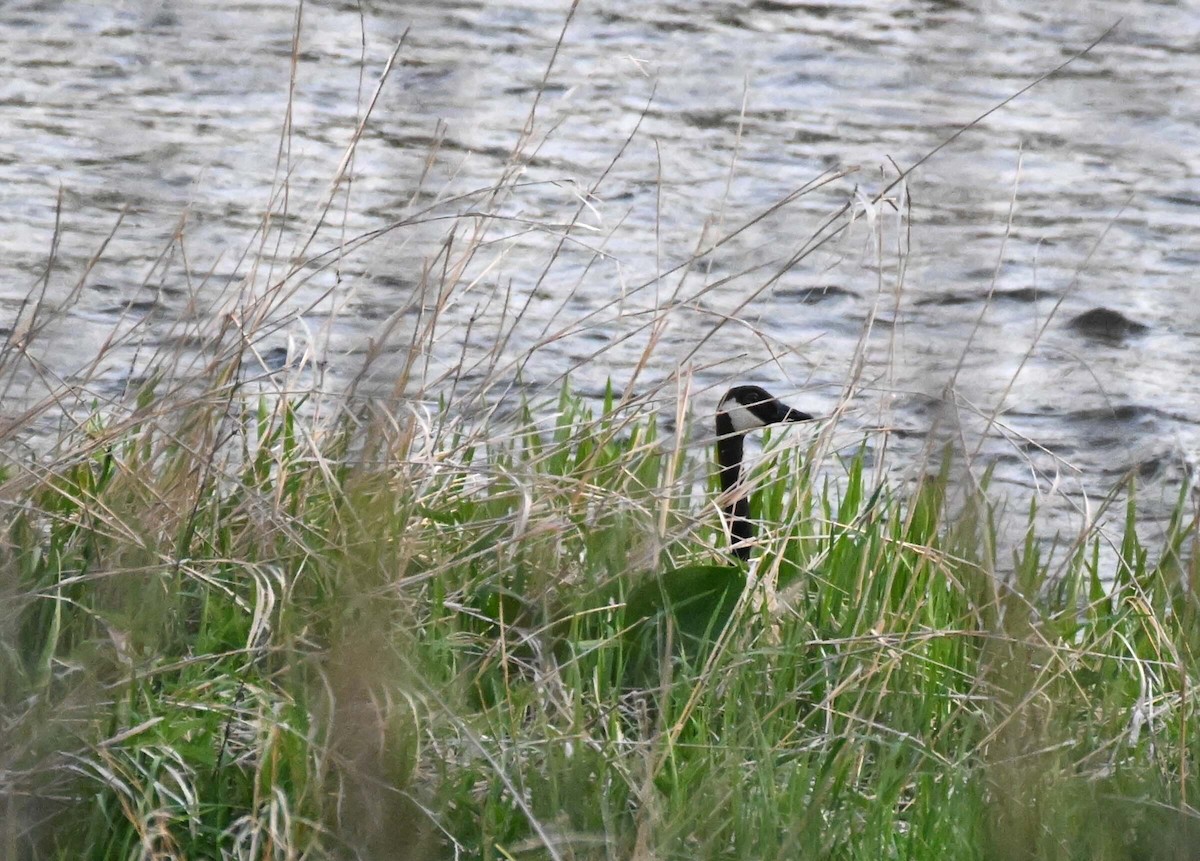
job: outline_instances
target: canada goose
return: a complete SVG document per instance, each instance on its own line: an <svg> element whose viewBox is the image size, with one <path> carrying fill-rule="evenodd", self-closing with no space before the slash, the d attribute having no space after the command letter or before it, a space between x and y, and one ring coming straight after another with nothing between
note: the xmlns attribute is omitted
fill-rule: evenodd
<svg viewBox="0 0 1200 861"><path fill-rule="evenodd" d="M740 385L730 388L720 401L716 412L717 456L724 519L735 564L694 565L657 573L633 589L627 597L625 617L630 632L640 636L657 627L643 625L669 615L682 642L695 646L704 642L723 629L746 585L746 567L755 530L748 491L740 488L745 434L774 424L808 421L814 417L784 404L759 386Z"/></svg>

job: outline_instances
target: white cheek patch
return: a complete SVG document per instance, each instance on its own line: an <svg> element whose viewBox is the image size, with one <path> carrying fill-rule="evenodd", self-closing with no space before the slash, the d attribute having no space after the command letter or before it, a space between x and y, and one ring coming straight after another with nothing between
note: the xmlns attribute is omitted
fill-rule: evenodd
<svg viewBox="0 0 1200 861"><path fill-rule="evenodd" d="M765 423L747 408L732 399L728 399L719 404L718 411L728 415L735 432L742 433L764 427Z"/></svg>

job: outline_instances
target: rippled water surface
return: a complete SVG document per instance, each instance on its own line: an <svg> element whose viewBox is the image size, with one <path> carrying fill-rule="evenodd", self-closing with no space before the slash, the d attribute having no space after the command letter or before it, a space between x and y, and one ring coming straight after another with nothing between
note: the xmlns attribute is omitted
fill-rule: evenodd
<svg viewBox="0 0 1200 861"><path fill-rule="evenodd" d="M430 377L464 392L485 380L554 385L566 371L577 391L598 394L609 377L647 391L685 369L709 406L729 379L754 379L816 414L844 410L834 447L868 439L901 469L931 440L961 439L977 470L995 463L997 488L1036 488L1054 517L1046 530L1077 530L1087 498L1105 495L1132 469L1146 489L1150 519L1172 502L1200 440L1196 374L1200 313L1194 274L1200 261L1200 16L1185 3L731 2L630 3L625 0L582 0L568 23L569 2L128 2L94 5L44 0L0 7L0 328L15 342L37 328L20 371L5 382L6 413L62 380L87 377L114 395L161 351L204 350L203 337L182 344L181 325L248 325L259 296L279 323L262 328L252 350L270 366L312 344L321 385L339 391L373 355L371 384L384 386L409 357L413 334L434 326L421 351ZM960 128L1118 24L1094 50L963 133L874 205L873 197ZM393 49L405 38L342 183L332 181ZM1069 325L1077 315L1104 306L1147 328L1122 335ZM359 246L353 239L391 225L393 229ZM283 291L269 289L296 266Z"/></svg>

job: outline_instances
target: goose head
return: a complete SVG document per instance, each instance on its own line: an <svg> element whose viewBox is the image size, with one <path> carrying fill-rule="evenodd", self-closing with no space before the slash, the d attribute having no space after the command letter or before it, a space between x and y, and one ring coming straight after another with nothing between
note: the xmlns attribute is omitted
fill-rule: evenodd
<svg viewBox="0 0 1200 861"><path fill-rule="evenodd" d="M812 420L814 416L784 404L761 387L752 385L733 386L722 398L717 408L718 435L742 434L774 424Z"/></svg>

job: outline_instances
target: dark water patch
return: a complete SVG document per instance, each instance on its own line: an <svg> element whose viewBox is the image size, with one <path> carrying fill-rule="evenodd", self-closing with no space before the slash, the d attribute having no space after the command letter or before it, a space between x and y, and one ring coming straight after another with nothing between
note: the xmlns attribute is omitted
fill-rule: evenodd
<svg viewBox="0 0 1200 861"><path fill-rule="evenodd" d="M560 98L566 95L567 86L538 81L526 84L515 84L505 88L503 92L507 95L524 96L531 96L540 94L542 98ZM520 53L518 50L513 53Z"/></svg>
<svg viewBox="0 0 1200 861"><path fill-rule="evenodd" d="M573 393L595 403L603 402L608 393L607 389L594 386L585 386L573 389ZM621 392L618 387L614 392L615 399L619 400L621 396ZM638 396L636 394L633 399L636 401Z"/></svg>
<svg viewBox="0 0 1200 861"><path fill-rule="evenodd" d="M1193 268L1200 264L1200 253L1180 250L1180 251L1166 253L1162 258L1162 263L1170 267L1167 271L1174 271L1183 268Z"/></svg>
<svg viewBox="0 0 1200 861"><path fill-rule="evenodd" d="M1069 226L1083 223L1081 219L1072 217L1071 212L1092 209L1095 202L1093 195L1075 196L1066 195L1063 204L1067 211L1049 215L1029 214L1022 217L1020 225L1013 228L1010 234L1027 240L1040 239L1044 241L1049 240L1056 245L1067 240L1060 236L1048 235L1044 231L1061 230ZM1137 228L1142 226L1136 219L1124 218L1110 219L1110 225Z"/></svg>
<svg viewBox="0 0 1200 861"><path fill-rule="evenodd" d="M1190 207L1195 207L1200 206L1200 198L1193 196L1171 195L1161 195L1156 199L1161 202Z"/></svg>
<svg viewBox="0 0 1200 861"><path fill-rule="evenodd" d="M775 290L772 294L774 300L798 301L803 304L810 305L818 304L827 300L841 298L858 298L858 294L850 290L834 285L816 285L805 287L788 287Z"/></svg>
<svg viewBox="0 0 1200 861"><path fill-rule="evenodd" d="M674 33L699 33L706 29L703 25L704 20L697 16L695 10L690 8L685 9L666 7L648 21L644 15L634 15L612 9L600 10L595 13L596 20L604 24L631 25L638 27L648 26L659 32Z"/></svg>
<svg viewBox="0 0 1200 861"><path fill-rule="evenodd" d="M811 128L809 129L800 129L793 133L790 140L795 143L813 145L828 144L837 140L837 136L832 134L827 134Z"/></svg>
<svg viewBox="0 0 1200 861"><path fill-rule="evenodd" d="M395 134L384 131L377 131L369 136L384 143L398 151L409 152L415 150L419 152L431 152L436 149L459 154L471 154L503 160L507 159L511 154L511 148L502 146L474 144L459 140L449 135L437 136L419 133L415 134ZM526 164L536 165L544 162L532 157Z"/></svg>
<svg viewBox="0 0 1200 861"><path fill-rule="evenodd" d="M923 426L919 428L908 428L901 426L893 426L886 429L888 436L901 440L916 439L924 438L928 433L928 427Z"/></svg>
<svg viewBox="0 0 1200 861"><path fill-rule="evenodd" d="M1058 298L1059 293L1033 287L994 290L989 296L987 291L977 292L949 292L919 299L913 303L918 306L952 306L977 303L986 301L1031 304L1042 298Z"/></svg>
<svg viewBox="0 0 1200 861"><path fill-rule="evenodd" d="M391 306L385 306L373 303L364 303L357 303L350 307L348 316L353 320L370 321L381 321L390 317L396 310Z"/></svg>
<svg viewBox="0 0 1200 861"><path fill-rule="evenodd" d="M300 348L289 351L286 347L278 346L258 351L255 358L247 356L249 372L253 374L252 368L257 366L273 374L281 371L320 370L326 368L327 362L316 358L310 351Z"/></svg>
<svg viewBox="0 0 1200 861"><path fill-rule="evenodd" d="M1107 459L1097 465L1097 474L1113 479L1122 479L1133 474L1145 481L1150 481L1166 475L1169 471L1169 463L1167 457L1159 455L1141 459L1128 460L1120 458Z"/></svg>
<svg viewBox="0 0 1200 861"><path fill-rule="evenodd" d="M1138 476L1145 480L1154 478L1165 472L1166 465L1163 457L1157 456L1149 458L1138 463L1136 467Z"/></svg>
<svg viewBox="0 0 1200 861"><path fill-rule="evenodd" d="M1081 409L1064 412L1057 408L1047 405L1031 410L1009 410L1004 413L1005 417L1072 422L1095 422L1100 421L1123 422L1133 422L1154 419L1177 421L1187 420L1187 416L1182 416L1147 404L1128 403L1108 406Z"/></svg>
<svg viewBox="0 0 1200 861"><path fill-rule="evenodd" d="M288 359L288 350L283 347L275 347L258 353L258 357L262 364L267 370L276 371L281 370L289 364Z"/></svg>
<svg viewBox="0 0 1200 861"><path fill-rule="evenodd" d="M977 197L953 190L941 198L927 203L924 210L922 223L930 227L952 227L958 231L967 231L971 228L977 228L962 236L962 246L976 246L981 242L993 242L1000 234L1002 229L997 225L993 216L979 208ZM984 278L991 279L992 269L981 270Z"/></svg>
<svg viewBox="0 0 1200 861"><path fill-rule="evenodd" d="M147 27L153 29L169 29L177 27L181 24L181 19L177 13L173 10L162 8L154 13L146 22Z"/></svg>
<svg viewBox="0 0 1200 861"><path fill-rule="evenodd" d="M411 295L417 290L418 282L405 276L386 273L381 273L374 276L371 280L373 287L383 290L394 291L398 294L407 297Z"/></svg>
<svg viewBox="0 0 1200 861"><path fill-rule="evenodd" d="M736 124L737 116L721 110L697 110L693 111L682 111L679 115L682 120L689 125L701 129L714 129Z"/></svg>
<svg viewBox="0 0 1200 861"><path fill-rule="evenodd" d="M237 277L233 274L215 274L202 270L192 270L190 284L205 286L210 282L216 284L231 284ZM174 299L182 298L193 294L191 288L166 283L158 283L149 288L155 290L157 294Z"/></svg>
<svg viewBox="0 0 1200 861"><path fill-rule="evenodd" d="M432 135L419 133L407 134L391 134L370 129L366 134L367 137L383 141L393 148L408 151L413 150L418 151L435 149L441 146L445 139L443 135Z"/></svg>
<svg viewBox="0 0 1200 861"><path fill-rule="evenodd" d="M757 11L772 13L772 12L793 13L804 11L811 11L815 16L823 17L822 11L828 13L828 8L820 6L813 7L806 3L800 3L782 2L782 0L755 0L751 4L751 8Z"/></svg>
<svg viewBox="0 0 1200 861"><path fill-rule="evenodd" d="M992 293L992 299L1022 303L1032 303L1037 301L1041 298L1053 298L1057 299L1060 295L1057 291L1053 291L1030 287L999 290Z"/></svg>
<svg viewBox="0 0 1200 861"><path fill-rule="evenodd" d="M572 337L583 341L601 345L605 345L611 342L612 339L609 333L599 329L586 329L572 334Z"/></svg>
<svg viewBox="0 0 1200 861"><path fill-rule="evenodd" d="M1132 422L1164 417L1162 412L1156 408L1138 404L1124 404L1111 407L1079 410L1066 413L1064 417L1070 421L1083 421L1087 422L1098 421Z"/></svg>
<svg viewBox="0 0 1200 861"><path fill-rule="evenodd" d="M1105 307L1097 307L1077 316L1068 323L1068 327L1080 334L1091 339L1111 343L1119 343L1129 338L1144 334L1150 330L1147 325L1136 322L1118 311Z"/></svg>
<svg viewBox="0 0 1200 861"><path fill-rule="evenodd" d="M1027 438L1023 436L1014 440L1014 444L1018 450L1034 457L1047 453L1059 458L1067 459L1080 451L1080 446L1070 443L1058 442L1050 443L1045 441Z"/></svg>
<svg viewBox="0 0 1200 861"><path fill-rule="evenodd" d="M343 350L345 357L361 357L365 356L376 358L384 356L392 356L408 352L410 345L402 339L391 338L381 341L369 341L349 346Z"/></svg>
<svg viewBox="0 0 1200 861"><path fill-rule="evenodd" d="M119 316L130 314L145 315L160 307L158 301L154 299L134 300L124 303L101 308L99 312L104 315Z"/></svg>

